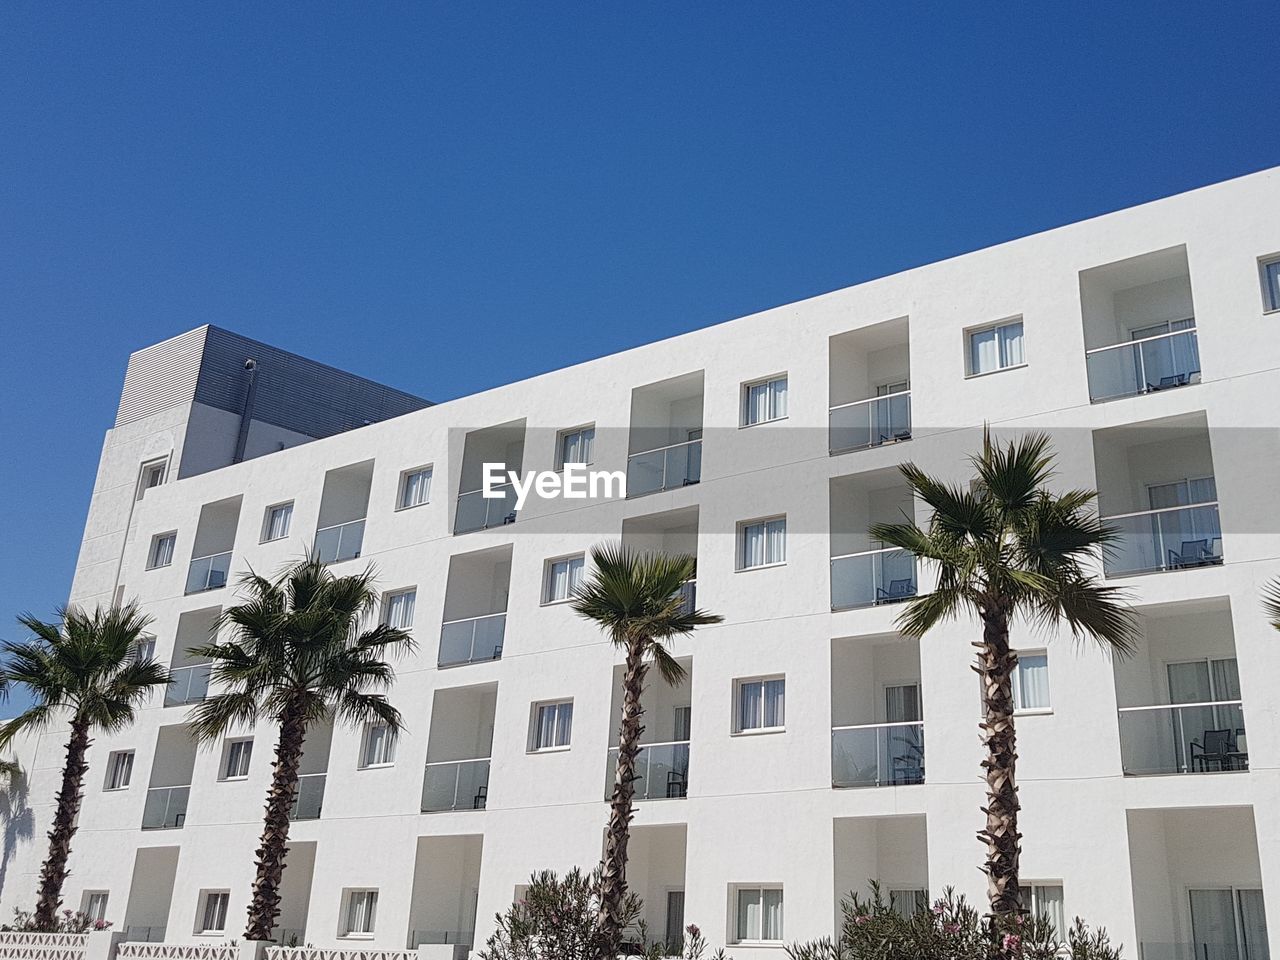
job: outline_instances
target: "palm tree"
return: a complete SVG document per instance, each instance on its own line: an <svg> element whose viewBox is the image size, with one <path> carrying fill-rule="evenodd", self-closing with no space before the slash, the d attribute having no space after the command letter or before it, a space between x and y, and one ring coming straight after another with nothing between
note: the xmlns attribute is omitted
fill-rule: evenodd
<svg viewBox="0 0 1280 960"><path fill-rule="evenodd" d="M692 633L696 627L720 622L723 617L689 607L680 588L695 575L696 561L693 556L656 553L638 554L619 544L604 544L592 548L593 575L575 590L572 607L579 615L600 625L614 645L626 651L617 763L601 877L599 923L603 942L615 952L622 933L625 912L627 851L632 817L636 760L640 747L642 708L641 699L648 670L653 664L668 684L679 685L685 678L685 670L663 644L673 638Z"/></svg>
<svg viewBox="0 0 1280 960"><path fill-rule="evenodd" d="M337 578L320 560L310 557L288 568L274 580L249 572L239 579L246 600L223 611L215 626L215 633L225 630L226 639L193 648L190 654L211 661L210 680L220 691L191 708L190 730L198 743L208 743L233 728L266 719L279 726L271 786L268 793L245 938L254 941L269 940L278 916L291 813L298 790L298 772L308 730L313 724L333 720L354 724L385 723L394 735L404 728L400 714L384 696L394 681L394 670L383 657L414 649L409 633L382 623L362 631L362 624L379 606L372 567L359 574Z"/></svg>
<svg viewBox="0 0 1280 960"><path fill-rule="evenodd" d="M1018 657L1010 648L1010 626L1017 616L1046 629L1065 623L1076 639L1088 638L1121 655L1131 652L1136 640L1136 624L1121 592L1104 584L1090 568L1099 550L1108 551L1117 538L1116 531L1101 522L1090 508L1097 492L1083 489L1054 494L1043 486L1055 474L1048 436L1032 433L1001 447L985 431L982 453L969 459L977 474L973 489L950 485L929 476L911 462L899 467L916 497L926 503L932 512L924 530L912 522L873 525L871 536L934 564L938 575L934 592L910 600L897 620L902 633L919 638L938 623L956 617L963 610L976 615L983 627L975 668L981 677L984 717L981 725L986 753L983 765L987 789L986 826L978 835L986 844L986 866L991 914L997 918L1022 912L1019 888L1018 796L1015 777L1016 747L1011 679Z"/></svg>
<svg viewBox="0 0 1280 960"><path fill-rule="evenodd" d="M27 613L18 620L33 635L29 639L0 646L5 658L0 673L4 687L21 686L30 694L33 703L24 712L0 726L0 745L7 745L21 733L45 729L64 719L70 723L63 774L49 840L49 850L40 875L34 922L38 931L54 931L81 801L84 776L88 769L86 754L96 730L114 734L127 728L134 721L134 710L153 688L170 683L168 671L152 658L138 659L138 649L150 620L135 603L96 608L92 615L73 605L60 610L56 622L44 622Z"/></svg>

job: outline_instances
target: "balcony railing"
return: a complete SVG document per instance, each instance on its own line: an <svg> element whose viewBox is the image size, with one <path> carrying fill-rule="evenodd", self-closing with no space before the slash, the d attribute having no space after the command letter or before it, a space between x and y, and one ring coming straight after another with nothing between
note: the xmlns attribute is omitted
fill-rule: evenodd
<svg viewBox="0 0 1280 960"><path fill-rule="evenodd" d="M515 522L517 516L516 505L517 496L513 485L509 483L493 488L493 492L501 496L485 498L483 490L475 490L459 494L456 508L454 533L457 534L495 527Z"/></svg>
<svg viewBox="0 0 1280 960"><path fill-rule="evenodd" d="M642 745L637 756L634 800L642 800L686 798L688 788L689 758L689 740ZM616 747L609 750L605 791L605 800L611 799L615 783L618 751Z"/></svg>
<svg viewBox="0 0 1280 960"><path fill-rule="evenodd" d="M149 788L146 796L142 824L142 830L175 829L182 828L185 822L190 791L190 785Z"/></svg>
<svg viewBox="0 0 1280 960"><path fill-rule="evenodd" d="M211 666L208 662L184 667L173 668L170 673L173 682L165 688L164 703L166 707L183 705L202 701L207 697Z"/></svg>
<svg viewBox="0 0 1280 960"><path fill-rule="evenodd" d="M412 930L410 938L409 948L414 951L421 945L451 944L467 947L474 946L474 930Z"/></svg>
<svg viewBox="0 0 1280 960"><path fill-rule="evenodd" d="M629 498L699 483L700 477L702 439L696 439L629 455L628 459L627 476L627 497Z"/></svg>
<svg viewBox="0 0 1280 960"><path fill-rule="evenodd" d="M365 529L365 518L318 529L315 537L313 554L321 563L333 563L360 557Z"/></svg>
<svg viewBox="0 0 1280 960"><path fill-rule="evenodd" d="M482 810L486 808L490 765L489 757L457 761L430 762L426 764L421 808L423 813L463 810Z"/></svg>
<svg viewBox="0 0 1280 960"><path fill-rule="evenodd" d="M1217 565L1223 562L1222 542L1218 502L1166 508L1102 518L1104 522L1118 530L1118 539L1104 557L1104 572L1110 577L1123 575Z"/></svg>
<svg viewBox="0 0 1280 960"><path fill-rule="evenodd" d="M191 559L185 590L187 595L225 587L229 575L232 553L227 552Z"/></svg>
<svg viewBox="0 0 1280 960"><path fill-rule="evenodd" d="M838 405L829 409L829 449L831 454L867 448L911 439L912 431L910 401L910 390Z"/></svg>
<svg viewBox="0 0 1280 960"><path fill-rule="evenodd" d="M897 602L912 598L917 595L916 556L910 552L896 548L882 548L830 558L831 606L834 611Z"/></svg>
<svg viewBox="0 0 1280 960"><path fill-rule="evenodd" d="M1119 728L1123 773L1133 776L1167 774L1223 772L1248 769L1247 739L1241 700L1226 700L1192 703L1119 708Z"/></svg>
<svg viewBox="0 0 1280 960"><path fill-rule="evenodd" d="M122 942L143 943L163 943L165 939L166 926L126 925L124 931Z"/></svg>
<svg viewBox="0 0 1280 960"><path fill-rule="evenodd" d="M1265 953L1247 951L1244 944L1237 940L1209 941L1197 940L1180 942L1156 942L1140 941L1139 946L1138 960L1250 960L1255 957L1266 957Z"/></svg>
<svg viewBox="0 0 1280 960"><path fill-rule="evenodd" d="M925 770L923 724L918 721L832 727L832 783L834 787L863 787L919 784L924 782Z"/></svg>
<svg viewBox="0 0 1280 960"><path fill-rule="evenodd" d="M1199 382L1201 376L1196 329L1192 328L1147 338L1114 344L1086 351L1086 367L1091 401L1096 402L1166 390Z"/></svg>
<svg viewBox="0 0 1280 960"><path fill-rule="evenodd" d="M305 928L284 928L276 927L272 929L270 939L275 943L284 947L302 947L306 944Z"/></svg>
<svg viewBox="0 0 1280 960"><path fill-rule="evenodd" d="M506 612L501 612L482 616L443 622L438 658L438 666L445 667L501 659L505 630Z"/></svg>
<svg viewBox="0 0 1280 960"><path fill-rule="evenodd" d="M298 791L290 815L291 821L320 819L322 811L327 773L321 773L305 774L298 776Z"/></svg>

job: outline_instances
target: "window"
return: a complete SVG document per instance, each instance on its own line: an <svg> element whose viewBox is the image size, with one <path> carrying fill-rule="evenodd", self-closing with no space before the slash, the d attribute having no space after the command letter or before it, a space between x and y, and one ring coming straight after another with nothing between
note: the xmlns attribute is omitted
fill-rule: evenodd
<svg viewBox="0 0 1280 960"><path fill-rule="evenodd" d="M782 728L785 723L785 678L778 677L737 681L737 691L736 732L776 729Z"/></svg>
<svg viewBox="0 0 1280 960"><path fill-rule="evenodd" d="M784 563L786 559L786 521L785 516L741 524L739 530L739 568L743 569Z"/></svg>
<svg viewBox="0 0 1280 960"><path fill-rule="evenodd" d="M145 637L137 642L134 648L133 655L133 661L138 662L154 659L156 642L154 637Z"/></svg>
<svg viewBox="0 0 1280 960"><path fill-rule="evenodd" d="M407 630L412 629L416 599L416 590L408 590L392 594L387 597L384 620L387 625L396 629Z"/></svg>
<svg viewBox="0 0 1280 960"><path fill-rule="evenodd" d="M1023 333L1023 323L1021 319L973 331L968 334L969 372L970 377L1024 364Z"/></svg>
<svg viewBox="0 0 1280 960"><path fill-rule="evenodd" d="M594 425L561 432L558 439L557 458L557 466L562 469L565 464L589 464L593 462L594 442Z"/></svg>
<svg viewBox="0 0 1280 960"><path fill-rule="evenodd" d="M290 528L294 502L288 502L268 507L265 515L261 541L268 542L283 539L288 536Z"/></svg>
<svg viewBox="0 0 1280 960"><path fill-rule="evenodd" d="M1013 697L1016 711L1034 711L1050 709L1050 704L1047 653L1043 651L1018 652L1018 662L1012 676Z"/></svg>
<svg viewBox="0 0 1280 960"><path fill-rule="evenodd" d="M1068 928L1066 922L1063 901L1063 887L1059 884L1033 884L1020 886L1022 906L1034 916L1046 916L1053 925L1055 931L1061 936Z"/></svg>
<svg viewBox="0 0 1280 960"><path fill-rule="evenodd" d="M148 489L164 484L167 470L167 458L142 464L140 471L136 496L136 500L141 500Z"/></svg>
<svg viewBox="0 0 1280 960"><path fill-rule="evenodd" d="M229 891L204 891L202 895L203 904L200 913L200 920L197 932L204 934L222 933L225 929L226 920L229 898Z"/></svg>
<svg viewBox="0 0 1280 960"><path fill-rule="evenodd" d="M783 937L783 892L781 887L740 887L735 890L736 908L735 940L740 943L781 941Z"/></svg>
<svg viewBox="0 0 1280 960"><path fill-rule="evenodd" d="M227 741L224 750L224 758L222 770L222 780L245 779L248 775L253 743L252 739L247 738Z"/></svg>
<svg viewBox="0 0 1280 960"><path fill-rule="evenodd" d="M405 509L429 503L430 490L433 471L432 467L428 466L404 472L401 476L398 509Z"/></svg>
<svg viewBox="0 0 1280 960"><path fill-rule="evenodd" d="M1193 889L1188 890L1193 942L1208 956L1225 960L1252 960L1267 956L1268 933L1262 890L1258 888L1241 888L1221 887Z"/></svg>
<svg viewBox="0 0 1280 960"><path fill-rule="evenodd" d="M889 903L891 908L903 916L911 916L929 909L927 889L917 888L905 888L901 889L889 889Z"/></svg>
<svg viewBox="0 0 1280 960"><path fill-rule="evenodd" d="M373 767L393 764L394 758L395 735L389 725L383 722L366 724L364 733L360 765L362 767Z"/></svg>
<svg viewBox="0 0 1280 960"><path fill-rule="evenodd" d="M1261 278L1262 276L1265 309L1269 312L1280 310L1280 257L1273 257L1260 262Z"/></svg>
<svg viewBox="0 0 1280 960"><path fill-rule="evenodd" d="M130 784L134 758L134 751L129 750L125 751L114 751L109 755L105 790L119 790L127 788Z"/></svg>
<svg viewBox="0 0 1280 960"><path fill-rule="evenodd" d="M531 736L531 751L537 751L558 749L568 747L570 743L572 723L573 705L572 700L536 704L534 712L534 725Z"/></svg>
<svg viewBox="0 0 1280 960"><path fill-rule="evenodd" d="M104 921L109 895L107 891L84 891L82 911L91 921Z"/></svg>
<svg viewBox="0 0 1280 960"><path fill-rule="evenodd" d="M554 603L571 599L573 592L580 584L582 580L585 560L582 555L547 561L543 597L543 603Z"/></svg>
<svg viewBox="0 0 1280 960"><path fill-rule="evenodd" d="M788 378L785 375L743 385L742 410L742 425L747 426L787 417L787 400Z"/></svg>
<svg viewBox="0 0 1280 960"><path fill-rule="evenodd" d="M152 569L170 566L172 562L176 539L176 531L153 536L148 557L147 568Z"/></svg>
<svg viewBox="0 0 1280 960"><path fill-rule="evenodd" d="M342 936L368 936L374 933L378 895L378 890L352 890L347 892L346 908L343 919Z"/></svg>

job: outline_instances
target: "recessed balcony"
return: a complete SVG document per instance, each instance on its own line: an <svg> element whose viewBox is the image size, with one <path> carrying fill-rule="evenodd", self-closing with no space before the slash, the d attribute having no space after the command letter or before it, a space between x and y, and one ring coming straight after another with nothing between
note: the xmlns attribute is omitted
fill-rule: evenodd
<svg viewBox="0 0 1280 960"><path fill-rule="evenodd" d="M485 810L488 803L493 727L496 710L497 684L482 684L473 686L440 689L436 692L433 702L427 756L424 773L421 807L423 813Z"/></svg>
<svg viewBox="0 0 1280 960"><path fill-rule="evenodd" d="M636 760L635 800L665 800L686 798L689 788L692 709L690 697L692 686L693 662L690 657L679 660L687 674L682 684L673 687L654 672L645 691L644 702L645 709L643 741ZM608 750L603 798L610 799L615 786L618 750L615 745ZM613 693L610 717L621 716L623 701L623 668L619 666L614 669ZM616 743L616 730L610 737Z"/></svg>
<svg viewBox="0 0 1280 960"><path fill-rule="evenodd" d="M830 542L830 608L835 611L902 602L916 596L919 590L916 556L907 551L887 546L871 537L869 530L877 523L895 523L913 515L915 499L897 469L884 469L831 479L829 505L831 521Z"/></svg>
<svg viewBox="0 0 1280 960"><path fill-rule="evenodd" d="M829 450L834 455L912 439L910 373L909 320L903 317L834 336L829 341Z"/></svg>
<svg viewBox="0 0 1280 960"><path fill-rule="evenodd" d="M837 788L917 785L925 781L925 752L918 641L893 634L870 637L842 638L831 642L832 714L831 741L832 785Z"/></svg>
<svg viewBox="0 0 1280 960"><path fill-rule="evenodd" d="M522 469L526 428L525 420L516 420L466 433L455 509L453 530L455 535L504 526L515 522L517 518L515 489L509 481L493 487L491 497L485 497L485 480L496 464L504 478L511 472L519 475Z"/></svg>
<svg viewBox="0 0 1280 960"><path fill-rule="evenodd" d="M632 393L630 428L628 440L627 497L631 498L696 484L701 478L703 422L703 372L698 372L635 388Z"/></svg>

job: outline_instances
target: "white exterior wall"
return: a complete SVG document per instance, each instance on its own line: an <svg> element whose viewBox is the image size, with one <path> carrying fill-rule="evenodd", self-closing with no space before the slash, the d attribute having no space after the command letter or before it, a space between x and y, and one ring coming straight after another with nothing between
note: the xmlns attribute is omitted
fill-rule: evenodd
<svg viewBox="0 0 1280 960"><path fill-rule="evenodd" d="M411 905L415 889L441 882L415 862L424 838L472 837L465 854L479 856L477 941L531 871L596 863L607 813L602 798L607 750L615 738L611 678L620 656L564 605L541 605L544 561L621 535L625 519L697 507L698 603L726 619L673 646L693 666L689 798L639 804L635 825L679 827L644 849L650 887L668 886L653 861L667 846L684 848L685 916L717 943L731 935L731 884L783 884L787 941L830 933L833 901L871 863L887 883L925 882L983 899L977 688L971 671L973 623L945 624L918 643L857 650L893 635L894 606L830 612L831 527L857 534L830 512L852 488L830 483L914 460L930 472L967 483L965 460L987 423L1002 434L1033 427L1054 431L1061 485L1094 487L1131 466L1096 462L1093 431L1173 417L1204 418L1221 509L1225 565L1124 579L1138 606L1218 597L1230 613L1248 728L1251 771L1229 775L1126 778L1121 774L1115 671L1106 656L1019 628L1016 646L1049 649L1053 712L1019 720L1024 877L1063 884L1067 907L1131 946L1179 910L1140 888L1138 871L1167 875L1150 857L1193 873L1200 855L1168 838L1174 828L1227 807L1248 810L1257 835L1228 831L1204 882L1217 885L1223 863L1240 862L1238 884L1262 884L1280 949L1280 724L1271 678L1280 674L1280 646L1257 606L1260 585L1280 574L1280 528L1273 522L1276 466L1280 463L1280 340L1260 301L1257 258L1280 249L1280 171L1273 170L895 275L224 467L167 483L132 501L139 462L181 450L186 412L171 412L109 433L71 601L106 600L118 581L154 615L158 660L170 663L180 614L232 601L233 589L184 597L187 561L203 505L241 497L232 571L272 571L301 555L315 533L327 471L372 462L363 556L337 571L373 562L385 589L416 587L417 656L399 665L393 699L408 721L391 767L357 770L360 730L334 730L322 818L293 824L292 841L315 844L306 940L321 946L337 944L343 889L380 889L375 945L400 948L421 918L458 915L460 900ZM248 780L219 783L220 744L196 755L189 812L181 831L139 831L157 733L186 715L154 700L129 731L96 740L65 899L77 905L82 889L111 890L108 918L122 925L138 847L179 847L167 939L192 940L200 889L231 889L228 936L240 936L274 734L259 728ZM1204 379L1190 387L1091 405L1086 377L1080 272L1185 244ZM687 427L703 426L702 483L623 502L529 501L514 525L452 536L454 499L479 476L467 431L525 423L524 444L505 447L529 471L554 469L556 431L594 422L596 468L625 469L628 451L681 440ZM489 684L497 687L487 809L425 815L418 812L436 690ZM920 677L928 757L924 785L833 790L831 786L831 723L881 719L879 683ZM827 446L828 405L867 395L849 385L908 369L892 331L908 334L914 440L830 457ZM6 847L0 915L31 902L62 751L56 732L27 748L32 824ZM461 611L507 592L502 659L442 670L434 666L446 589ZM733 737L733 679L781 672L788 682L785 732ZM965 329L1016 315L1024 321L1026 366L967 380ZM737 571L736 524L776 513L788 516L786 565ZM572 747L549 755L527 751L531 703L564 696L574 698ZM740 430L741 384L786 371L789 420ZM855 353L843 386L831 386L829 338L908 317ZM426 464L435 467L430 503L396 511L400 472ZM107 795L99 789L108 752L137 749L132 788ZM450 575L494 564L449 558L490 549L510 551L480 596ZM289 538L260 544L265 507L294 500ZM145 570L151 533L180 531L172 567ZM877 680L854 676L832 706L834 664L854 663ZM99 540L127 528L135 530L121 562ZM734 947L738 960L777 955L768 948ZM868 504L877 517L897 501L886 491ZM632 424L669 439L635 444ZM633 390L678 378L677 389Z"/></svg>

